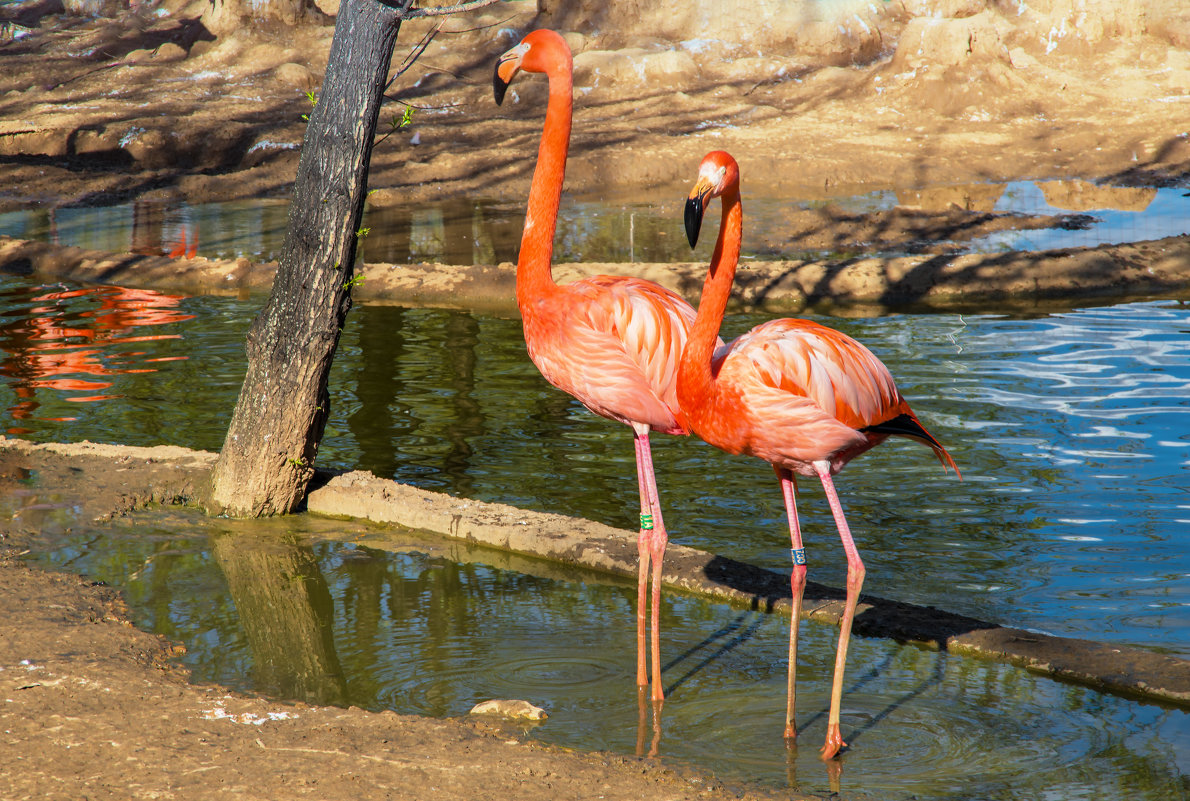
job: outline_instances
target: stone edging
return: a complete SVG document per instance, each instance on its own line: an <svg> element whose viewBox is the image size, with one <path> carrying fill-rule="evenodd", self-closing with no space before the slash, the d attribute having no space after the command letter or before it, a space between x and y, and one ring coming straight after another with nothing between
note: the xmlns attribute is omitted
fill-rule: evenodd
<svg viewBox="0 0 1190 801"><path fill-rule="evenodd" d="M401 525L505 551L634 580L637 574L637 534L588 520L460 498L424 490L359 471L336 475L319 472L307 501L308 512ZM1036 673L1082 684L1106 692L1190 708L1190 661L1139 649L1016 629L936 609L863 595L857 611L853 631L863 636L886 637L927 647L1016 664ZM39 458L62 458L75 469L104 471L109 478L116 465L128 508L149 500L180 502L191 500L214 464L215 454L169 446L149 448L92 444L37 444L0 436L0 452ZM788 577L774 571L672 543L666 551L663 581L668 587L736 605L790 614ZM843 591L809 581L804 595L804 617L837 626L843 610ZM160 467L168 465L178 472L172 479L161 477Z"/></svg>

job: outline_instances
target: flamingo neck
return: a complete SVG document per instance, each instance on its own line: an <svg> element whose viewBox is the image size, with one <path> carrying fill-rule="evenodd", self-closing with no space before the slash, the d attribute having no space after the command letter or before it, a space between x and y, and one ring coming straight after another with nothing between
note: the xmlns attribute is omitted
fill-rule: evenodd
<svg viewBox="0 0 1190 801"><path fill-rule="evenodd" d="M722 212L721 225L702 292L695 321L691 329L679 370L677 389L680 403L686 411L702 406L712 387L712 362L719 332L726 309L739 259L742 233L742 207L738 188L730 188L722 196Z"/></svg>
<svg viewBox="0 0 1190 801"><path fill-rule="evenodd" d="M568 53L563 57L559 57L548 72L549 90L548 104L536 166L530 190L517 270L517 299L523 315L531 299L539 297L555 286L551 271L553 246L572 123L572 63Z"/></svg>

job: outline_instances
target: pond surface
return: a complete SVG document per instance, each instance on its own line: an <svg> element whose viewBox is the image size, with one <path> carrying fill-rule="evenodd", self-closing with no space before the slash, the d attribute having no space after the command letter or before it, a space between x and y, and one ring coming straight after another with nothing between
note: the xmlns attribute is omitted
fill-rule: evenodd
<svg viewBox="0 0 1190 801"><path fill-rule="evenodd" d="M916 315L825 321L865 342L887 363L924 423L953 452L965 481L943 473L926 448L890 441L850 465L836 481L868 570L866 592L1013 625L1190 655L1190 557L1181 540L1190 519L1190 307L1167 301L1078 310L1039 317ZM532 735L580 746L634 750L632 587L547 576L482 555L387 542L388 532L354 525L352 532L296 531L288 547L326 587L323 606L343 687L352 704L432 714L460 714L487 696L523 696L550 709L552 718ZM449 311L361 305L351 312L332 376L332 414L318 460L323 467L361 469L451 494L586 517L631 529L638 506L631 435L548 386L527 359L517 321ZM848 663L843 729L854 734L843 777L843 789L919 798L1171 798L1185 792L1190 769L1190 722L1186 713L1103 696L1000 665L948 657L882 641L859 640ZM0 276L0 401L6 430L35 441L96 441L218 449L244 372L243 337L258 305L250 301L54 285ZM665 706L660 752L735 778L783 784L789 769L780 740L786 620L672 595L666 598L663 647L672 696ZM65 540L47 559L128 589L145 625L186 641L197 675L240 686L261 672L221 536L211 525L180 513L171 520L154 517ZM674 541L776 569L788 569L788 544L778 486L767 465L720 453L694 440L655 436L653 445L667 523ZM834 630L804 627L801 722L808 730L792 768L802 789L830 787L816 753L823 731ZM800 504L812 579L841 587L846 566L820 487L805 481ZM724 332L734 336L765 318L735 314Z"/></svg>
<svg viewBox="0 0 1190 801"><path fill-rule="evenodd" d="M1190 232L1190 203L1183 189L1098 186L1081 180L938 187L923 190L879 191L857 196L801 199L745 195L747 216L746 258L765 260L828 256L826 252L807 250L788 237L791 213L828 205L842 214L874 213L900 207L930 211L965 210L1040 215L1090 215L1086 226L1004 231L961 244L972 253L1092 246L1156 239ZM280 256L287 219L289 199L252 200L193 205L145 201L101 207L26 210L0 214L0 234L98 250L177 255L192 252L205 257L275 260ZM523 224L524 199L455 199L433 204L368 208L362 225L370 230L360 244L360 257L366 262L402 264L427 261L461 265L515 262ZM691 252L681 226L683 203L690 186L674 185L616 198L563 197L554 256L557 262L658 262L708 261L715 237L708 237Z"/></svg>
<svg viewBox="0 0 1190 801"><path fill-rule="evenodd" d="M666 702L656 725L650 710L640 714L634 681L634 585L391 528L308 518L248 523L212 520L181 510L135 514L88 532L47 521L42 562L123 587L139 625L183 642L194 678L285 698L436 716L458 716L488 698L522 698L547 708L549 720L523 728L534 739L571 747L657 755L677 765L713 772L728 785L753 782L807 792L888 799L1169 799L1185 797L1190 768L1190 728L1186 713L1099 694L997 663L961 658L877 639L853 639L842 712L844 734L851 747L836 772L819 760L833 660L834 628L804 624L799 672L800 747L790 752L782 742L787 619L667 592L662 608Z"/></svg>

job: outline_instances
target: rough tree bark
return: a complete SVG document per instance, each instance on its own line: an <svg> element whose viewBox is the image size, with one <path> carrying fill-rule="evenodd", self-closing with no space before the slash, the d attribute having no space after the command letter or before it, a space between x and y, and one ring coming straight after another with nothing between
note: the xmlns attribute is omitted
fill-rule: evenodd
<svg viewBox="0 0 1190 801"><path fill-rule="evenodd" d="M303 498L329 412L328 375L344 321L351 304L350 291L371 150L387 75L404 10L372 0L344 0L337 18L323 86L307 126L277 275L268 301L247 336L248 370L213 476L209 501L213 511L251 517L291 512Z"/></svg>

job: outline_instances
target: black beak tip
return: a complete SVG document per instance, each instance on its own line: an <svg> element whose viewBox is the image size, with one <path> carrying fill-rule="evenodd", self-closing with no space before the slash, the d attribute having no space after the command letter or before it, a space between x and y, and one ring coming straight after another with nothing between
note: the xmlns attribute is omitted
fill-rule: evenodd
<svg viewBox="0 0 1190 801"><path fill-rule="evenodd" d="M703 214L703 206L700 198L692 197L687 200L684 217L686 234L691 247L696 247L700 231Z"/></svg>
<svg viewBox="0 0 1190 801"><path fill-rule="evenodd" d="M509 84L503 81L497 70L493 75L493 92L495 101L497 105L502 105L503 100Z"/></svg>

